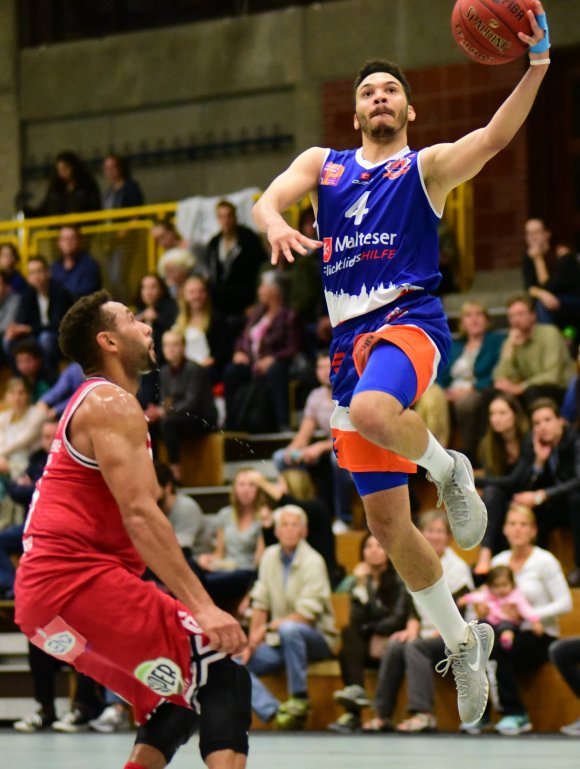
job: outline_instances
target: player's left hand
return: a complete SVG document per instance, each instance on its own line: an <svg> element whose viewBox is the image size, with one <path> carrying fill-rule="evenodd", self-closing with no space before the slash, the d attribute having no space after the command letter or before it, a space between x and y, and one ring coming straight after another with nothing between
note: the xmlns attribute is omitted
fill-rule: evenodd
<svg viewBox="0 0 580 769"><path fill-rule="evenodd" d="M211 645L215 650L234 655L240 654L247 645L247 639L239 623L229 614L212 604L196 610L194 615L197 623L208 637Z"/></svg>
<svg viewBox="0 0 580 769"><path fill-rule="evenodd" d="M518 34L519 39L531 48L542 42L547 34L547 29L542 28L538 23L538 17L545 17L545 12L542 3L538 0L532 0L532 9L528 9L526 13L530 23L532 35L527 35L521 31ZM537 52L530 51L530 58L549 58L549 47L545 51Z"/></svg>

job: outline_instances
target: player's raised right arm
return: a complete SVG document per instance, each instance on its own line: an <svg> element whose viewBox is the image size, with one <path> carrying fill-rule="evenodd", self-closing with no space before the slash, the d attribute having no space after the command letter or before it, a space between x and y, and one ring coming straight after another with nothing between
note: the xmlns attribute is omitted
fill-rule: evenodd
<svg viewBox="0 0 580 769"><path fill-rule="evenodd" d="M317 189L318 181L326 150L319 147L313 147L300 154L287 169L274 180L256 203L253 210L253 218L259 229L266 233L272 249L272 263L276 264L281 254L290 262L294 261L292 250L304 255L308 251L320 247L321 243L306 237L288 225L281 215L283 211Z"/></svg>

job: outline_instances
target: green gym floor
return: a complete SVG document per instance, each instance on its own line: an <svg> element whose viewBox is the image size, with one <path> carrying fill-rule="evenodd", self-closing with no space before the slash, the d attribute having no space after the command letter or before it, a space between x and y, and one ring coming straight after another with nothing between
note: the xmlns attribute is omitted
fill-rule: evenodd
<svg viewBox="0 0 580 769"><path fill-rule="evenodd" d="M480 737L436 735L408 736L375 735L337 736L318 733L284 735L267 733L252 734L248 769L456 769L571 769L578 769L580 765L580 740L556 736L539 736L529 735L516 738L485 736ZM133 737L128 733L108 735L86 734L69 735L55 734L21 735L4 729L0 734L0 767L7 769L123 769ZM171 765L172 769L203 769L195 739L178 753Z"/></svg>

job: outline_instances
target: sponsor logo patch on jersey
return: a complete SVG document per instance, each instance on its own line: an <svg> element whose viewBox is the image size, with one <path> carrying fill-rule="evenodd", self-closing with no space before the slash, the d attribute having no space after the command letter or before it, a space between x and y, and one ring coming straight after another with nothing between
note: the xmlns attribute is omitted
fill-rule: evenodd
<svg viewBox="0 0 580 769"><path fill-rule="evenodd" d="M333 249L333 241L332 237L325 237L323 240L323 262L328 263L332 257Z"/></svg>
<svg viewBox="0 0 580 769"><path fill-rule="evenodd" d="M327 162L324 166L322 171L320 183L321 185L336 186L343 174L345 169L344 165L330 162Z"/></svg>
<svg viewBox="0 0 580 769"><path fill-rule="evenodd" d="M385 166L383 176L391 180L396 179L405 174L410 170L413 155L389 161Z"/></svg>
<svg viewBox="0 0 580 769"><path fill-rule="evenodd" d="M163 696L169 696L179 694L183 689L183 680L181 670L177 663L167 658L160 657L154 660L145 661L135 668L134 673L135 677L153 691Z"/></svg>

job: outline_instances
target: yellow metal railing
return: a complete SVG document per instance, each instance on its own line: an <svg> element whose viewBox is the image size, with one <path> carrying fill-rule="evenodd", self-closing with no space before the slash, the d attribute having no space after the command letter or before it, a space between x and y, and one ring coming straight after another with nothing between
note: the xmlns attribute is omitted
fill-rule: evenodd
<svg viewBox="0 0 580 769"><path fill-rule="evenodd" d="M449 195L446 202L444 219L454 233L459 254L459 262L455 267L459 291L469 290L473 282L475 275L473 195L473 182L469 181L454 189Z"/></svg>

